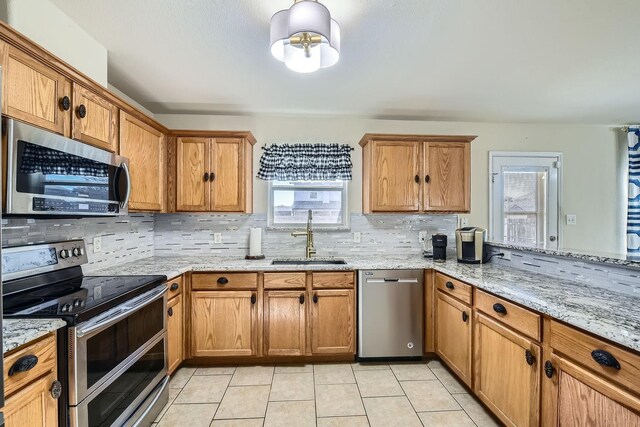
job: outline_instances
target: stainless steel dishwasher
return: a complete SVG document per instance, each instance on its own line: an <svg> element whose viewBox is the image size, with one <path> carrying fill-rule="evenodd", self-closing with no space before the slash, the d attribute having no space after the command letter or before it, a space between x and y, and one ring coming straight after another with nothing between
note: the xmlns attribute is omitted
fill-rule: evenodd
<svg viewBox="0 0 640 427"><path fill-rule="evenodd" d="M423 307L423 270L360 270L358 277L358 348L357 352L358 360L377 359L420 359L423 354L423 326L424 322Z"/></svg>

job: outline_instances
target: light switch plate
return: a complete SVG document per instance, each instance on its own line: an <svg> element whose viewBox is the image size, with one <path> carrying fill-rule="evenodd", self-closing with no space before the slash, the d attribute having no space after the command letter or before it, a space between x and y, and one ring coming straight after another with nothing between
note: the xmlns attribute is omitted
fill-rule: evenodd
<svg viewBox="0 0 640 427"><path fill-rule="evenodd" d="M425 242L427 239L428 234L427 231L420 231L419 234L419 241L421 242Z"/></svg>
<svg viewBox="0 0 640 427"><path fill-rule="evenodd" d="M93 239L93 252L96 253L101 252L101 236L95 236Z"/></svg>
<svg viewBox="0 0 640 427"><path fill-rule="evenodd" d="M222 242L222 234L220 233L214 233L214 243L217 244L221 244Z"/></svg>
<svg viewBox="0 0 640 427"><path fill-rule="evenodd" d="M463 216L460 221L461 225L461 227L468 227L469 223L469 218L465 216Z"/></svg>
<svg viewBox="0 0 640 427"><path fill-rule="evenodd" d="M361 243L361 232L354 232L353 235L353 241L356 243Z"/></svg>
<svg viewBox="0 0 640 427"><path fill-rule="evenodd" d="M577 216L572 214L572 215L567 214L566 217L566 225L570 225L574 226L577 225Z"/></svg>

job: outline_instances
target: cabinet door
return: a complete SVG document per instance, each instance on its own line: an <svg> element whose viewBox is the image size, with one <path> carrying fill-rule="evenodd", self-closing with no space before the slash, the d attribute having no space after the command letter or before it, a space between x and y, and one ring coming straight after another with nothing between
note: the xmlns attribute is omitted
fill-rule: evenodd
<svg viewBox="0 0 640 427"><path fill-rule="evenodd" d="M56 373L52 373L33 382L10 397L6 401L3 409L5 422L5 427L15 427L34 426L53 427L57 426L58 418L58 414L57 410L58 406L57 400L53 397L50 390L53 383L56 379Z"/></svg>
<svg viewBox="0 0 640 427"><path fill-rule="evenodd" d="M129 208L133 210L159 211L163 209L166 176L165 169L165 145L162 133L126 113L121 110L120 115L120 154L129 159L132 192L129 202Z"/></svg>
<svg viewBox="0 0 640 427"><path fill-rule="evenodd" d="M621 388L604 378L585 369L565 358L554 354L549 362L553 368L551 372L551 379L544 379L553 383L551 390L553 407L545 409L545 425L569 427L589 426L596 427L621 426L630 427L640 427L640 399L636 396Z"/></svg>
<svg viewBox="0 0 640 427"><path fill-rule="evenodd" d="M481 314L477 314L475 320L476 329L475 340L475 390L478 397L508 426L538 426L540 409L540 348L530 340L519 334ZM531 357L527 360L529 352Z"/></svg>
<svg viewBox="0 0 640 427"><path fill-rule="evenodd" d="M256 332L257 328L256 293L251 291L212 291L210 292L191 292L191 298L192 306L191 310L192 346L192 355L196 357L209 356L250 356L256 354Z"/></svg>
<svg viewBox="0 0 640 427"><path fill-rule="evenodd" d="M472 375L472 320L470 307L444 294L440 291L436 291L436 352L447 365L469 386L471 386Z"/></svg>
<svg viewBox="0 0 640 427"><path fill-rule="evenodd" d="M118 108L103 98L77 84L73 84L73 91L72 136L73 138L112 152L118 152L118 147L117 141L118 135Z"/></svg>
<svg viewBox="0 0 640 427"><path fill-rule="evenodd" d="M424 187L423 210L441 212L470 212L470 143L450 143L424 142Z"/></svg>
<svg viewBox="0 0 640 427"><path fill-rule="evenodd" d="M420 193L421 189L420 170L420 155L421 143L417 142L372 141L372 149L370 171L364 173L370 173L371 196L371 212L383 212L394 211L415 212L420 209Z"/></svg>
<svg viewBox="0 0 640 427"><path fill-rule="evenodd" d="M342 354L355 352L355 298L354 290L328 290L322 289L313 291L311 310L312 353L317 354Z"/></svg>
<svg viewBox="0 0 640 427"><path fill-rule="evenodd" d="M306 295L304 291L264 291L264 338L265 356L296 356L305 354L306 340L306 318L305 311Z"/></svg>
<svg viewBox="0 0 640 427"><path fill-rule="evenodd" d="M23 52L1 41L0 48L2 60L2 113L6 115L52 131L70 137L71 82L61 75L42 64ZM62 100L67 97L69 109L64 110Z"/></svg>
<svg viewBox="0 0 640 427"><path fill-rule="evenodd" d="M230 212L243 212L245 208L245 165L244 140L240 138L215 138L212 143L211 188L211 203L210 210L215 212L219 211Z"/></svg>
<svg viewBox="0 0 640 427"><path fill-rule="evenodd" d="M208 211L210 206L210 186L209 182L210 164L210 139L206 138L177 138L177 175L176 182L177 186L176 203L176 211Z"/></svg>
<svg viewBox="0 0 640 427"><path fill-rule="evenodd" d="M167 308L167 331L168 353L168 371L170 375L179 366L183 359L184 331L183 304L182 295L178 295L168 301Z"/></svg>

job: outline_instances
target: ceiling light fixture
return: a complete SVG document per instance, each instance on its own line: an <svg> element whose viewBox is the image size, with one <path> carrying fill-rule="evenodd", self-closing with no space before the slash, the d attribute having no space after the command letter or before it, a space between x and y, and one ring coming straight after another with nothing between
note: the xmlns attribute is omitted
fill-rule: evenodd
<svg viewBox="0 0 640 427"><path fill-rule="evenodd" d="M330 67L338 62L340 53L340 29L338 23L332 19L329 11L326 7L315 0L295 0L291 8L277 12L271 19L271 26L270 35L272 55L293 71L301 73L310 73L322 68Z"/></svg>

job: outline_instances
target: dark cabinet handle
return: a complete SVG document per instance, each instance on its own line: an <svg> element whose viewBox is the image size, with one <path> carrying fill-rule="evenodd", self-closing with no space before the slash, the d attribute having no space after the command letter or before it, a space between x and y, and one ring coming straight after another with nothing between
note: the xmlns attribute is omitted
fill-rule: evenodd
<svg viewBox="0 0 640 427"><path fill-rule="evenodd" d="M301 296L300 294L299 300L300 304L304 304L305 300L304 294L302 294Z"/></svg>
<svg viewBox="0 0 640 427"><path fill-rule="evenodd" d="M466 311L463 311L462 314L462 318L463 322L467 322L467 321L469 317Z"/></svg>
<svg viewBox="0 0 640 427"><path fill-rule="evenodd" d="M251 297L251 303L252 305L256 304L257 300L257 298L255 294L252 294Z"/></svg>
<svg viewBox="0 0 640 427"><path fill-rule="evenodd" d="M171 283L170 289L171 291L175 291L178 290L179 286L179 284L177 283L173 283L172 285Z"/></svg>
<svg viewBox="0 0 640 427"><path fill-rule="evenodd" d="M225 285L230 281L225 277L220 277L219 279L218 277L217 283L221 285Z"/></svg>
<svg viewBox="0 0 640 427"><path fill-rule="evenodd" d="M544 367L544 371L547 378L551 379L553 376L555 372L555 369L550 361L546 361Z"/></svg>
<svg viewBox="0 0 640 427"><path fill-rule="evenodd" d="M493 310L498 313L502 315L506 315L507 313L507 309L502 304L498 303L497 303L493 305Z"/></svg>
<svg viewBox="0 0 640 427"><path fill-rule="evenodd" d="M419 183L420 182L420 178L419 175L415 175L415 178L414 179L416 183Z"/></svg>
<svg viewBox="0 0 640 427"><path fill-rule="evenodd" d="M8 376L12 376L17 373L22 373L30 370L36 366L39 360L37 356L33 355L27 355L18 359L11 367L8 372Z"/></svg>
<svg viewBox="0 0 640 427"><path fill-rule="evenodd" d="M535 363L536 359L535 357L531 351L527 349L525 352L525 358L528 365L531 366Z"/></svg>
<svg viewBox="0 0 640 427"><path fill-rule="evenodd" d="M454 288L454 284L452 282L448 281L445 285L448 289L453 290Z"/></svg>
<svg viewBox="0 0 640 427"><path fill-rule="evenodd" d="M210 181L214 181L216 176L215 173L211 172L210 175Z"/></svg>
<svg viewBox="0 0 640 427"><path fill-rule="evenodd" d="M204 181L205 182L209 181L209 173L207 172L205 172L203 177Z"/></svg>
<svg viewBox="0 0 640 427"><path fill-rule="evenodd" d="M56 380L52 383L50 390L51 395L54 399L58 399L61 396L62 392L62 385L60 381Z"/></svg>
<svg viewBox="0 0 640 427"><path fill-rule="evenodd" d="M168 314L170 317L173 316L173 308L171 307L169 307L167 313L168 311Z"/></svg>
<svg viewBox="0 0 640 427"><path fill-rule="evenodd" d="M71 106L71 102L69 97L67 96L63 96L65 97L60 98L59 103L60 108L65 111L67 111L69 110Z"/></svg>
<svg viewBox="0 0 640 427"><path fill-rule="evenodd" d="M603 366L613 368L617 370L621 369L620 365L616 358L610 353L604 350L596 350L592 351L591 355L594 360L599 364Z"/></svg>
<svg viewBox="0 0 640 427"><path fill-rule="evenodd" d="M85 118L87 114L87 110L85 105L83 104L82 104L77 107L76 112L79 118L83 119Z"/></svg>
<svg viewBox="0 0 640 427"><path fill-rule="evenodd" d="M427 175L425 177L425 183L429 183L430 181L430 177L431 176Z"/></svg>
<svg viewBox="0 0 640 427"><path fill-rule="evenodd" d="M313 302L317 304L318 302L318 296L319 295L315 294L313 296Z"/></svg>

